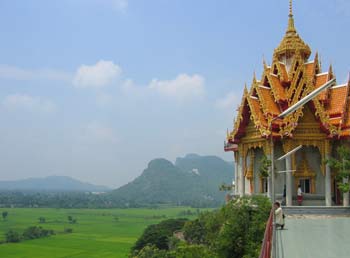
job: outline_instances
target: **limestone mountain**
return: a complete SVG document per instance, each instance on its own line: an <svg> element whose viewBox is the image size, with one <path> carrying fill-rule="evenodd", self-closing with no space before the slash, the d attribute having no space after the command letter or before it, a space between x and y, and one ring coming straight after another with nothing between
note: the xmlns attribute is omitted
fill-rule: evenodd
<svg viewBox="0 0 350 258"><path fill-rule="evenodd" d="M233 174L233 165L215 156L201 156L194 154L190 154L182 158L178 158L174 164L165 159L156 159L151 161L141 175L131 182L115 190L111 193L113 199L130 206L140 206L156 204L186 205L199 206L216 206L224 202L225 193L219 191L219 187L222 183L229 184L232 182Z"/></svg>

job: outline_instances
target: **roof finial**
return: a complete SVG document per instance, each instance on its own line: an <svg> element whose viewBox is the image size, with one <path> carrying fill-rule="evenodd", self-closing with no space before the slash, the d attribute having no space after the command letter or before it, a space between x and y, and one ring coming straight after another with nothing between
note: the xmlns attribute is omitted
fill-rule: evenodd
<svg viewBox="0 0 350 258"><path fill-rule="evenodd" d="M294 33L296 33L296 30L294 24L293 11L292 4L292 0L289 0L289 19L288 23L287 34Z"/></svg>

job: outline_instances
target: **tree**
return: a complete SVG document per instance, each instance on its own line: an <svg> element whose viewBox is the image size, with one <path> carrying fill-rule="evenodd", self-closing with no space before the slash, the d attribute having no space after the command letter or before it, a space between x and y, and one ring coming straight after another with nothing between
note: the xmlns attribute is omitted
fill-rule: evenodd
<svg viewBox="0 0 350 258"><path fill-rule="evenodd" d="M137 251L143 249L147 245L152 245L162 250L169 250L169 238L172 237L174 232L181 229L184 225L187 219L169 219L163 221L158 224L148 226L132 248L133 251Z"/></svg>
<svg viewBox="0 0 350 258"><path fill-rule="evenodd" d="M130 257L137 258L197 258L223 258L232 257L249 258L258 257L264 235L266 225L271 209L271 204L268 198L261 196L246 197L246 196L231 201L220 209L210 212L201 213L198 218L193 221L187 221L181 229L181 225L175 220L170 220L164 221L158 224L149 226L138 240L133 248L133 251ZM186 241L178 241L171 236L174 231L174 225L180 228L184 235Z"/></svg>
<svg viewBox="0 0 350 258"><path fill-rule="evenodd" d="M188 257L195 258L214 258L218 257L215 253L209 250L208 247L207 247L203 245L180 245L175 251L175 257L178 258L190 258Z"/></svg>
<svg viewBox="0 0 350 258"><path fill-rule="evenodd" d="M3 211L2 213L2 217L4 221L7 217L8 215L8 212L7 211Z"/></svg>
<svg viewBox="0 0 350 258"><path fill-rule="evenodd" d="M269 176L269 170L271 166L271 160L268 159L266 155L263 155L263 156L260 161L260 165L259 169L260 175L261 177L266 178Z"/></svg>
<svg viewBox="0 0 350 258"><path fill-rule="evenodd" d="M19 233L15 231L11 230L9 230L5 235L6 242L11 243L16 243L21 241L21 237Z"/></svg>
<svg viewBox="0 0 350 258"><path fill-rule="evenodd" d="M350 172L350 149L345 146L341 146L337 148L337 156L336 158L332 157L330 158L326 161L329 165L332 169L333 167L337 172L337 174L336 178L338 187L341 192L342 192L343 196L343 205L345 206L349 206L349 194L350 186L349 182Z"/></svg>
<svg viewBox="0 0 350 258"><path fill-rule="evenodd" d="M192 244L201 244L205 243L205 232L206 232L204 223L200 218L196 219L195 220L186 222L183 229L184 233L185 240L189 243Z"/></svg>
<svg viewBox="0 0 350 258"><path fill-rule="evenodd" d="M230 203L224 207L221 211L225 219L215 240L211 242L212 245L215 249L219 257L258 257L262 240L264 235L265 225L271 209L271 203L267 198L259 196L254 196L252 197L244 197Z"/></svg>
<svg viewBox="0 0 350 258"><path fill-rule="evenodd" d="M39 223L45 223L46 221L45 217L39 217Z"/></svg>
<svg viewBox="0 0 350 258"><path fill-rule="evenodd" d="M45 237L47 237L54 234L54 231L52 230L43 229L42 227L32 226L30 227L28 227L23 233L23 238L27 240L31 239L35 239Z"/></svg>
<svg viewBox="0 0 350 258"><path fill-rule="evenodd" d="M134 254L130 255L130 257L137 258L175 258L175 255L169 254L166 250L162 250L158 249L155 245L146 245L139 251L135 251Z"/></svg>
<svg viewBox="0 0 350 258"><path fill-rule="evenodd" d="M67 217L70 224L76 224L77 223L77 219L74 218L70 215Z"/></svg>
<svg viewBox="0 0 350 258"><path fill-rule="evenodd" d="M329 165L332 169L333 168L338 171L337 177L336 178L338 182L338 186L340 191L343 193L348 193L350 190L350 185L349 181L350 175L350 149L344 146L341 146L337 148L337 152L338 156L339 157L335 158L332 157L325 161L329 164Z"/></svg>

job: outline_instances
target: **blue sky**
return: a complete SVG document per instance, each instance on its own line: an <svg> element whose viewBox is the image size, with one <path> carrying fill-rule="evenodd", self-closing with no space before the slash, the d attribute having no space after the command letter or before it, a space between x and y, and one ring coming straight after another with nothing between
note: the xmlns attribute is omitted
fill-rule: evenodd
<svg viewBox="0 0 350 258"><path fill-rule="evenodd" d="M1 125L0 130L1 180L53 175L67 175L86 181L116 187L128 182L141 173L150 159L161 157L174 161L176 157L191 153L220 156L231 161L232 153L223 153L223 144L227 127L231 129L234 114L241 97L244 83L250 84L254 71L260 78L263 56L269 64L274 49L283 37L287 25L288 0L272 0L260 1L204 0L52 0L0 0L0 115ZM319 51L324 71L332 63L338 82L345 82L350 71L349 48L350 2L345 0L299 1L294 1L294 16L297 30L314 52Z"/></svg>

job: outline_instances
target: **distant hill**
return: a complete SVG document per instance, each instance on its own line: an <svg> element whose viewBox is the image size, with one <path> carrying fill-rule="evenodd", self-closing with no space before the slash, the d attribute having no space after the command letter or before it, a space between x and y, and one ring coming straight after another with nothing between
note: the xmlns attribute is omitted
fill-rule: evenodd
<svg viewBox="0 0 350 258"><path fill-rule="evenodd" d="M73 178L65 176L49 176L44 178L30 178L21 180L7 181L0 181L0 190L38 191L80 191L99 192L111 190L104 186L99 186L88 183L82 182Z"/></svg>
<svg viewBox="0 0 350 258"><path fill-rule="evenodd" d="M111 192L113 200L133 206L140 206L152 204L192 205L193 206L216 206L224 202L225 193L218 190L221 183L230 184L232 181L234 170L233 165L215 156L201 156L194 154L190 154L182 158L178 158L174 164L165 159L156 159L151 161L141 175L131 182Z"/></svg>

